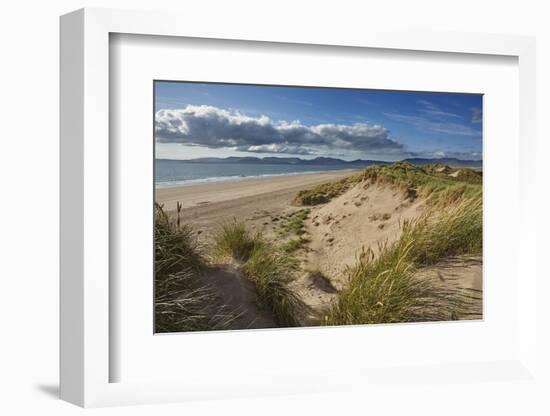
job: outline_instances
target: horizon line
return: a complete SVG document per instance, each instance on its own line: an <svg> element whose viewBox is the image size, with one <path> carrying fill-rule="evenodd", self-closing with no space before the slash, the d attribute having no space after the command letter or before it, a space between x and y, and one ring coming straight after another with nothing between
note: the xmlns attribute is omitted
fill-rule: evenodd
<svg viewBox="0 0 550 416"><path fill-rule="evenodd" d="M454 160L466 162L482 162L484 159L462 159L454 157L428 158L430 157L410 157L397 160L364 159L360 158L351 160L347 160L336 157L324 156L320 156L310 159L306 159L295 156L265 156L261 157L255 156L228 156L224 157L206 156L207 157L202 157L186 159L174 159L163 157L159 158L155 157L155 160L164 160L187 161L207 159L215 159L220 160L244 158L248 158L260 160L265 160L266 158L281 159L297 159L303 161L310 161L320 159L329 159L336 160L348 163L353 162L361 161L394 163L417 159L426 160Z"/></svg>

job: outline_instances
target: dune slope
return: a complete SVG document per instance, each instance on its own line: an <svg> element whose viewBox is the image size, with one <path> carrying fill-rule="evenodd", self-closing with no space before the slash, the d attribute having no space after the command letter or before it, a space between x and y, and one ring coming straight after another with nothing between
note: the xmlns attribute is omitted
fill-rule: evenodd
<svg viewBox="0 0 550 416"><path fill-rule="evenodd" d="M305 267L314 270L319 270L330 279L334 286L340 289L345 283L342 279L345 268L355 265L357 253L364 248L376 248L379 243L396 240L400 234L399 224L405 220L409 220L418 216L422 212L423 200L409 201L400 190L388 186L370 185L367 181L358 184L342 195L332 200L327 204L312 210L306 228L311 241L308 245L309 249L305 261Z"/></svg>

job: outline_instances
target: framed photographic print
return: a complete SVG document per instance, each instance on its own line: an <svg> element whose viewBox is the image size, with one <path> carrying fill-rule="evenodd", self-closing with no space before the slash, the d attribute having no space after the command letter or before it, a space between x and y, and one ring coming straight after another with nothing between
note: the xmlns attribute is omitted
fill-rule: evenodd
<svg viewBox="0 0 550 416"><path fill-rule="evenodd" d="M236 35L229 24L209 28L197 21L182 25L179 15L85 9L61 18L61 397L82 407L284 394L371 390L382 401L389 384L405 394L413 383L430 392L434 384L463 383L474 388L502 382L535 386L536 321L533 219L530 178L534 164L534 44L531 38L474 34L392 33L369 30L326 36L322 29L304 34L297 27L282 32L273 25ZM498 388L484 387L487 397L498 397Z"/></svg>
<svg viewBox="0 0 550 416"><path fill-rule="evenodd" d="M154 81L155 125L155 332L172 332L438 321L482 318L482 94L387 91L339 88Z"/></svg>

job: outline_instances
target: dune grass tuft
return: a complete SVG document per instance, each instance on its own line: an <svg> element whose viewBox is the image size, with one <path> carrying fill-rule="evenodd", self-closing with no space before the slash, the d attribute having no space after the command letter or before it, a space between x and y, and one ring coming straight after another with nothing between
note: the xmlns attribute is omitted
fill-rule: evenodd
<svg viewBox="0 0 550 416"><path fill-rule="evenodd" d="M300 249L309 241L307 238L302 237L298 238L291 239L282 243L280 247L283 252L290 254L294 253Z"/></svg>
<svg viewBox="0 0 550 416"><path fill-rule="evenodd" d="M348 271L349 286L339 294L337 303L323 314L322 321L323 325L363 324L451 320L465 312L469 304L468 296L459 290L446 288L430 279L414 273L418 268L435 263L443 259L463 254L480 254L482 249L482 210L480 198L465 198L443 210L438 207L428 211L420 219L402 224L402 235L396 243L379 245L377 253L370 249L360 254L356 266Z"/></svg>
<svg viewBox="0 0 550 416"><path fill-rule="evenodd" d="M347 325L431 321L455 319L456 315L464 307L465 299L456 291L437 286L429 279L416 276L414 264L409 258L412 248L412 242L402 241L394 246L383 249L382 255L375 256L373 250L368 250L362 254L359 263L349 274L350 283L348 288L339 293L337 303L326 312L322 321L323 325Z"/></svg>
<svg viewBox="0 0 550 416"><path fill-rule="evenodd" d="M481 198L463 198L458 201L447 204L442 207L437 206L426 212L415 223L404 225L404 234L409 234L414 243L411 256L416 265L422 266L431 265L442 259L465 254L472 255L478 255L482 253L483 223L482 202Z"/></svg>
<svg viewBox="0 0 550 416"><path fill-rule="evenodd" d="M221 224L214 238L215 242L214 249L214 255L219 258L230 257L238 261L246 261L251 255L257 246L264 244L259 235L252 234L243 223L234 219L231 221Z"/></svg>
<svg viewBox="0 0 550 416"><path fill-rule="evenodd" d="M309 208L305 208L293 212L285 217L280 226L279 233L282 236L288 236L289 234L299 236L301 236L306 233L305 222L309 217L310 212L311 212Z"/></svg>
<svg viewBox="0 0 550 416"><path fill-rule="evenodd" d="M296 293L289 287L289 283L294 279L293 274L296 267L296 259L278 247L268 243L258 234L254 235L246 228L245 223L233 222L222 225L215 239L215 251L217 256L226 257L231 257L241 263L242 270L245 275L255 286L260 306L269 310L273 315L277 323L282 326L299 326L304 309L304 304Z"/></svg>
<svg viewBox="0 0 550 416"><path fill-rule="evenodd" d="M214 292L206 285L201 282L201 275L207 268L205 260L201 253L201 248L195 239L193 231L189 226L173 223L161 208L157 204L155 216L155 332L177 332L226 329L235 317L234 313L225 309L224 305L215 305L218 301Z"/></svg>
<svg viewBox="0 0 550 416"><path fill-rule="evenodd" d="M305 307L300 297L289 287L289 283L295 280L293 274L296 264L293 258L280 250L274 249L266 245L260 245L255 248L250 257L244 265L243 270L245 274L255 285L260 304L269 308L278 324L285 327L289 327L300 326L300 321L305 309Z"/></svg>
<svg viewBox="0 0 550 416"><path fill-rule="evenodd" d="M334 182L330 182L318 185L310 189L300 191L292 202L296 205L303 206L309 206L322 204L330 201L330 200L343 194L355 184L357 175L354 175Z"/></svg>

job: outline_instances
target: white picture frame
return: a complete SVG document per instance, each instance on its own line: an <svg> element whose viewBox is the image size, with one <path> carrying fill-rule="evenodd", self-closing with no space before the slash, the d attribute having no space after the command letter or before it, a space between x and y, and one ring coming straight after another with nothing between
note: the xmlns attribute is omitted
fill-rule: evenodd
<svg viewBox="0 0 550 416"><path fill-rule="evenodd" d="M330 45L334 47L373 48L391 50L429 51L443 54L500 55L518 58L519 71L519 202L517 251L518 261L516 273L523 272L517 295L518 344L515 355L506 360L424 365L419 362L411 379L427 383L440 380L480 383L486 379L537 383L536 339L536 263L534 246L536 225L534 191L531 179L535 168L535 60L535 42L533 38L503 35L383 31L351 28L336 35L313 29L305 33L296 28L281 30L279 25L240 25L237 31L231 22L209 26L200 21L188 21L176 14L92 9L83 9L61 17L61 340L61 398L82 407L181 401L202 398L252 396L257 395L330 391L383 384L406 380L412 369L335 369L320 381L318 374L292 374L283 372L262 380L247 381L238 379L229 386L222 376L217 384L211 380L195 378L181 381L161 381L141 383L111 382L109 367L117 358L110 348L110 313L111 303L109 278L111 264L109 256L110 190L109 121L109 36L114 33L141 35L215 39L309 45Z"/></svg>

